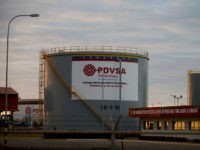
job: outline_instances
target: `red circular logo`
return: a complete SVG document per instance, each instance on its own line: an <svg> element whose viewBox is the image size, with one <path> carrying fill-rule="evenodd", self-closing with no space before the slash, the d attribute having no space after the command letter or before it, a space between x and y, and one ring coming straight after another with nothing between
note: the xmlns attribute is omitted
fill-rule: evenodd
<svg viewBox="0 0 200 150"><path fill-rule="evenodd" d="M85 67L83 69L84 74L87 76L93 76L95 74L96 70L95 66L91 64L89 64L85 65Z"/></svg>

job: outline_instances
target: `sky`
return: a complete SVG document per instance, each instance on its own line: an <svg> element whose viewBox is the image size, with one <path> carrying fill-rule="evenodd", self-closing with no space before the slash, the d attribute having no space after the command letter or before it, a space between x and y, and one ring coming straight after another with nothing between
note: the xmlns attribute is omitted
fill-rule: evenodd
<svg viewBox="0 0 200 150"><path fill-rule="evenodd" d="M6 40L8 23L12 17L21 14L30 14L37 13L41 16L36 18L26 17L16 18L11 24L10 30L9 55L9 72L8 81L9 85L18 91L20 98L38 98L39 76L39 51L43 49L47 49L55 47L72 46L119 46L137 48L147 50L149 54L149 83L148 106L169 105L174 105L173 98L169 96L173 94L178 95L184 95L179 104L187 105L187 70L193 68L200 68L200 0L105 0L80 0L76 1L68 0L14 0L0 0L0 86L5 86L6 59Z"/></svg>

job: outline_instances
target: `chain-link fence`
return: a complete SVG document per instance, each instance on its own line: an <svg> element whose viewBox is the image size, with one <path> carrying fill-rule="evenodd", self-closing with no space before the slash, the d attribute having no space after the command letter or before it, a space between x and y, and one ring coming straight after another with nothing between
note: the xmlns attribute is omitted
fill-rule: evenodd
<svg viewBox="0 0 200 150"><path fill-rule="evenodd" d="M198 133L194 134L177 134L167 133L163 134L159 133L150 133L136 132L132 132L106 131L53 131L38 130L31 128L27 128L25 129L0 129L0 150L22 150L26 149L41 150L45 150L49 149L56 150L62 150L66 149L75 150L99 150L110 149L121 150L138 149L143 150L154 149L178 149L189 150L200 150L200 136Z"/></svg>
<svg viewBox="0 0 200 150"><path fill-rule="evenodd" d="M54 131L32 130L28 129L18 130L12 130L2 129L0 132L0 149L20 149L18 150L25 149L94 149L92 150L99 149L111 149L115 148L120 149L118 148L122 146L120 142L116 142L115 135L110 132L95 132L89 131L91 132L69 131L71 132L63 131ZM101 138L97 138L96 136L97 135ZM106 135L109 138L105 138Z"/></svg>
<svg viewBox="0 0 200 150"><path fill-rule="evenodd" d="M92 118L88 116L81 116L81 113L80 116L47 116L51 119L44 120L44 125L37 123L34 119L28 118L23 119L12 122L9 126L5 126L0 128L0 150L10 150L37 149L35 150L58 149L78 149L85 150L90 149L90 150L113 149L125 150L134 149L153 149L164 148L158 142L153 144L146 142L140 140L155 140L159 141L163 140L179 142L187 142L189 141L194 143L189 149L193 146L199 150L200 148L200 132L195 131L188 133L179 131L170 133L169 131L164 133L152 131L145 132L137 130L124 130L129 128L129 126L135 127L138 129L136 124L134 124L134 119L131 123L125 118L119 119L118 117L114 118L107 117L101 122ZM111 125L111 129L106 127L105 122L107 122L108 126ZM181 149L178 145L176 149ZM151 146L145 146L149 144ZM184 149L188 149L184 147Z"/></svg>

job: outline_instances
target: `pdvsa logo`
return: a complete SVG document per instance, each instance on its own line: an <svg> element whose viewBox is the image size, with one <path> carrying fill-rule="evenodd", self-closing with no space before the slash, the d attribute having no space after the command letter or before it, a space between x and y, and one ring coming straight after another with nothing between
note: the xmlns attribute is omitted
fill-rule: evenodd
<svg viewBox="0 0 200 150"><path fill-rule="evenodd" d="M88 64L84 66L83 71L86 76L93 76L95 74L96 70L95 66L91 64Z"/></svg>
<svg viewBox="0 0 200 150"><path fill-rule="evenodd" d="M91 64L88 64L84 66L83 71L85 75L91 77L89 76L93 76L96 72L99 74L121 74L119 73L124 74L126 74L126 72L125 68L122 68L120 72L120 68L118 67L119 68L111 67L100 67L96 68L95 66Z"/></svg>

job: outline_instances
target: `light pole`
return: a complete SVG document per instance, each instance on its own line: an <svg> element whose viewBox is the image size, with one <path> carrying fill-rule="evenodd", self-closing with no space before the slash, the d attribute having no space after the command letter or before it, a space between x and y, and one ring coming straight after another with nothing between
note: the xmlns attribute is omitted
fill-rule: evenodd
<svg viewBox="0 0 200 150"><path fill-rule="evenodd" d="M175 107L175 103L176 95L169 95L174 98L174 105Z"/></svg>
<svg viewBox="0 0 200 150"><path fill-rule="evenodd" d="M179 104L179 100L184 97L182 95L178 96L174 95L169 95L174 98L174 107L175 105L175 100L177 100L177 107Z"/></svg>
<svg viewBox="0 0 200 150"><path fill-rule="evenodd" d="M177 107L179 104L179 100L184 96L180 95L180 96L175 98L177 98Z"/></svg>
<svg viewBox="0 0 200 150"><path fill-rule="evenodd" d="M122 96L122 76L121 72L122 68L122 62L121 58L118 58L119 64L119 71L120 69L119 78L119 117L117 123L118 126L119 124L119 131L121 126L120 120L121 121L122 116L121 112L122 114L121 110L121 106Z"/></svg>
<svg viewBox="0 0 200 150"><path fill-rule="evenodd" d="M8 60L9 46L9 33L10 25L13 20L18 17L27 17L25 16L34 17L39 17L39 14L31 14L27 15L17 15L12 18L11 19L8 24L7 33L7 46L6 61L6 83L5 98L5 121L7 125L7 118L8 104Z"/></svg>

